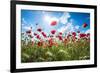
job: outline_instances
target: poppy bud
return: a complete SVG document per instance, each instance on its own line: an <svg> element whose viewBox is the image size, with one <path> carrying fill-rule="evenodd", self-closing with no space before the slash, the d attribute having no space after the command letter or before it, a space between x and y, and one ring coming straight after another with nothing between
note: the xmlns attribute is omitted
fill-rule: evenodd
<svg viewBox="0 0 100 73"><path fill-rule="evenodd" d="M85 22L83 25L83 28L86 28L87 26L87 24Z"/></svg>
<svg viewBox="0 0 100 73"><path fill-rule="evenodd" d="M51 26L55 26L57 23L57 21L52 21L51 24Z"/></svg>
<svg viewBox="0 0 100 73"><path fill-rule="evenodd" d="M56 30L52 30L51 33L54 34L55 34Z"/></svg>
<svg viewBox="0 0 100 73"><path fill-rule="evenodd" d="M43 30L40 28L38 28L37 31L41 32Z"/></svg>

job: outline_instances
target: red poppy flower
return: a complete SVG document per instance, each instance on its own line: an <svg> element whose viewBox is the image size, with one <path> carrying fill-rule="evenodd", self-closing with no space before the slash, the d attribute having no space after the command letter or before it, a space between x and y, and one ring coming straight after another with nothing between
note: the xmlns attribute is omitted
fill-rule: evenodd
<svg viewBox="0 0 100 73"><path fill-rule="evenodd" d="M56 30L52 30L51 33L54 34L55 34Z"/></svg>
<svg viewBox="0 0 100 73"><path fill-rule="evenodd" d="M90 35L90 33L87 33L87 37L91 36Z"/></svg>
<svg viewBox="0 0 100 73"><path fill-rule="evenodd" d="M47 37L45 33L43 31L42 34L45 38Z"/></svg>
<svg viewBox="0 0 100 73"><path fill-rule="evenodd" d="M72 32L72 35L75 36L76 36L76 32Z"/></svg>
<svg viewBox="0 0 100 73"><path fill-rule="evenodd" d="M51 37L48 41L50 43L52 41Z"/></svg>
<svg viewBox="0 0 100 73"><path fill-rule="evenodd" d="M48 41L49 45L49 47L52 47L53 45L53 39L51 37Z"/></svg>
<svg viewBox="0 0 100 73"><path fill-rule="evenodd" d="M83 28L86 28L88 26L85 22L83 25Z"/></svg>
<svg viewBox="0 0 100 73"><path fill-rule="evenodd" d="M38 42L37 44L38 46L42 46L44 44L42 42Z"/></svg>
<svg viewBox="0 0 100 73"><path fill-rule="evenodd" d="M62 32L59 32L60 35L62 35Z"/></svg>
<svg viewBox="0 0 100 73"><path fill-rule="evenodd" d="M80 38L83 38L87 35L83 33L82 33L78 36L80 36Z"/></svg>
<svg viewBox="0 0 100 73"><path fill-rule="evenodd" d="M58 36L59 40L63 40L62 36Z"/></svg>
<svg viewBox="0 0 100 73"><path fill-rule="evenodd" d="M35 37L37 34L38 33L34 33Z"/></svg>
<svg viewBox="0 0 100 73"><path fill-rule="evenodd" d="M41 39L39 35L36 36L37 39Z"/></svg>
<svg viewBox="0 0 100 73"><path fill-rule="evenodd" d="M57 21L52 21L51 24L51 26L55 26L57 23Z"/></svg>
<svg viewBox="0 0 100 73"><path fill-rule="evenodd" d="M40 28L38 28L37 31L41 32L43 30Z"/></svg>

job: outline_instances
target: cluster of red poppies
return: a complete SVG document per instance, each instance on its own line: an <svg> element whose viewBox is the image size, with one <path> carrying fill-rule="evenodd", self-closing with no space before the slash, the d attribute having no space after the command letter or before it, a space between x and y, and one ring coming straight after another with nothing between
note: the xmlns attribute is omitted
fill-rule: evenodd
<svg viewBox="0 0 100 73"><path fill-rule="evenodd" d="M76 42L78 40L86 38L85 39L89 39L90 38L90 33L85 34L85 33L82 33L80 31L70 33L67 36L63 36L63 33L62 32L58 32L56 30L52 30L50 31L50 36L47 36L47 34L42 30L42 28L39 28L37 29L38 33L35 32L32 34L32 27L31 27L31 30L26 31L27 34L30 38L33 38L33 36L39 40L37 43L38 46L43 46L43 43L46 43L44 44L45 45L47 44L50 47L54 45L57 46L58 43L53 40L55 40L54 37L56 37L57 39L63 43L64 42L64 44L67 44L68 43L68 41L71 41L72 40L72 42ZM57 23L56 22L52 22L52 26L56 25ZM83 24L83 26L85 28L87 27L87 24L85 23ZM34 41L32 40L32 45L34 45ZM44 37L46 39L46 41L43 40ZM42 34L43 38L41 37ZM41 34L41 35L38 35ZM40 33L38 34L38 33ZM50 38L48 39L48 38ZM67 42L67 43L66 43Z"/></svg>

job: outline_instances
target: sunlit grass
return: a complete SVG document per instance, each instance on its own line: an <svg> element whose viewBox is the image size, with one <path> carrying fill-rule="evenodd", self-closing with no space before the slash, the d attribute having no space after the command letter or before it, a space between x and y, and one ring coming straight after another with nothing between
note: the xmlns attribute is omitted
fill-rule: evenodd
<svg viewBox="0 0 100 73"><path fill-rule="evenodd" d="M48 47L44 48L42 46L38 47L39 46L35 43L33 47L30 42L29 44L28 42L28 45L22 45L21 48L21 62L25 63L28 62L41 62L56 61L64 61L79 60L85 60L90 59L90 42L88 42L88 41L84 39L80 39L80 40L76 42L72 42L68 43L65 45L63 43L59 43L59 45L57 46Z"/></svg>

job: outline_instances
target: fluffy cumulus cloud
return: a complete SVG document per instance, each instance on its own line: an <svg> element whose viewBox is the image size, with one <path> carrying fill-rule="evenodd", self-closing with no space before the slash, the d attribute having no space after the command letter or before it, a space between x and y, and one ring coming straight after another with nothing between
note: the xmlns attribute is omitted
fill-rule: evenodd
<svg viewBox="0 0 100 73"><path fill-rule="evenodd" d="M59 21L60 22L63 24L65 24L65 26L60 27L58 30L58 32L67 33L72 32L79 29L81 27L78 25L74 26L74 22L72 18L71 20L71 15L70 14L66 12L67 13L64 13L61 17ZM69 19L70 17L70 21Z"/></svg>
<svg viewBox="0 0 100 73"><path fill-rule="evenodd" d="M74 31L74 27L72 22L69 22L65 25L67 26L64 26L58 29L58 32L63 32L61 33L69 32L73 32Z"/></svg>
<svg viewBox="0 0 100 73"><path fill-rule="evenodd" d="M69 13L67 12L63 13L63 14L60 18L49 16L51 15L45 14L44 17L45 21L49 23L49 25L52 21L56 21L58 23L59 22L63 24L64 24L68 23L68 19L71 17Z"/></svg>
<svg viewBox="0 0 100 73"><path fill-rule="evenodd" d="M52 17L47 14L44 16L44 21L46 21L49 25L52 21L56 21L58 24L59 20L57 17Z"/></svg>
<svg viewBox="0 0 100 73"><path fill-rule="evenodd" d="M65 12L61 17L59 21L63 24L66 24L67 23L69 18L70 18L70 14L67 12Z"/></svg>
<svg viewBox="0 0 100 73"><path fill-rule="evenodd" d="M78 25L74 25L74 20L72 19L70 14L66 12L67 13L64 13L61 17L59 21L60 22L63 24L65 24L65 26L60 27L58 30L58 32L67 33L72 32L78 30L79 30L80 26ZM70 17L70 21L69 19Z"/></svg>
<svg viewBox="0 0 100 73"><path fill-rule="evenodd" d="M57 23L61 23L65 25L63 27L62 25L59 29L58 27L57 30L59 32L65 33L63 32L70 32L74 31L73 20L71 18L70 21L68 19L71 17L69 13L67 12L66 12L59 18L55 17L51 17L51 16L47 14L44 16L44 20L49 24L53 21L57 21ZM50 27L53 27L51 26L46 24L45 27L49 28L48 27L50 28L48 29L54 29ZM79 29L79 26L76 26L75 29ZM58 26L59 26L59 25L58 24Z"/></svg>

